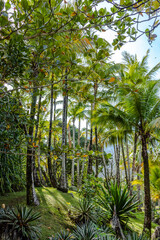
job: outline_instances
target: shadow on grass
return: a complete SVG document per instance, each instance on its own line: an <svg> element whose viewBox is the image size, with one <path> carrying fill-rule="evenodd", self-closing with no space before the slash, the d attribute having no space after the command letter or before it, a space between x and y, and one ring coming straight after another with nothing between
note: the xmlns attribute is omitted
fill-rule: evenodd
<svg viewBox="0 0 160 240"><path fill-rule="evenodd" d="M49 195L53 196L57 203L66 211L68 211L68 209L69 207L70 209L70 205L75 208L75 206L74 206L75 204L73 206L73 202L75 202L75 198L73 198L70 194L61 192L62 191L56 190L54 188L52 192L51 190L47 188L48 189L44 189L49 193ZM62 200L60 200L60 198L64 199L64 201ZM55 194L54 195L54 190L55 190ZM68 207L67 206L66 204L68 204Z"/></svg>

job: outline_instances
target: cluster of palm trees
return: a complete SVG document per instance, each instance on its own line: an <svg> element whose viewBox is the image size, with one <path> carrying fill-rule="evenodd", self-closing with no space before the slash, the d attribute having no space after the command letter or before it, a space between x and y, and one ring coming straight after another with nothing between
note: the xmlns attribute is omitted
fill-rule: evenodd
<svg viewBox="0 0 160 240"><path fill-rule="evenodd" d="M119 166L120 156L119 158L120 144L122 147L122 153L124 162L124 166L126 174L126 182L130 189L130 181L134 179L136 156L136 150L137 142L140 141L143 162L144 174L144 204L145 208L144 231L147 229L151 232L151 207L150 184L149 158L148 147L154 140L158 140L159 128L160 112L159 85L159 80L153 80L156 73L160 69L160 64L158 64L149 71L147 63L148 52L139 63L136 56L131 56L125 51L123 55L126 64L121 69L117 77L116 86L116 93L117 97L114 103L107 101L100 103L95 115L97 124L99 123L107 127L106 135L109 139L114 137L116 168L117 183L120 184L120 173ZM127 159L129 161L128 145L128 138L133 135L133 150L132 173L132 177L130 171L127 171L123 149L123 142L126 141ZM130 167L130 163L127 163Z"/></svg>

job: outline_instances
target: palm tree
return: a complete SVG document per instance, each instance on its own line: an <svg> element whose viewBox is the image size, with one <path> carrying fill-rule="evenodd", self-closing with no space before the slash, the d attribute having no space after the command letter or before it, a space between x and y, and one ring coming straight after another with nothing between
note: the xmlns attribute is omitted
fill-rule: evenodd
<svg viewBox="0 0 160 240"><path fill-rule="evenodd" d="M157 122L160 118L160 110L159 112L160 104L160 100L158 96L157 97L158 87L159 81L147 81L144 86L139 86L137 91L137 86L133 89L128 88L128 86L122 91L126 90L126 94L124 99L116 106L107 103L103 103L97 111L98 118L101 123L105 121L109 121L124 126L129 129L131 125L133 129L138 128L138 135L141 137L142 153L144 168L144 182L145 204L145 212L144 227L144 231L148 230L151 231L151 210L150 187L149 172L148 155L147 146L149 138L157 127Z"/></svg>
<svg viewBox="0 0 160 240"><path fill-rule="evenodd" d="M158 86L159 82L152 80L158 69L160 69L160 62L150 70L148 69L147 60L149 52L148 50L146 54L143 58L141 62L138 62L137 57L130 55L126 52L123 53L125 64L120 73L119 82L117 83L118 91L118 97L116 106L107 103L103 103L97 112L98 118L100 122L105 124L108 121L124 127L129 130L132 126L132 129L140 137L141 141L142 151L142 155L144 166L144 178L145 208L144 231L148 230L151 235L151 210L150 187L149 171L148 156L147 145L149 141L149 138L155 130L155 129L159 127L158 123L160 115L159 106L160 108L160 100L157 93L158 91Z"/></svg>

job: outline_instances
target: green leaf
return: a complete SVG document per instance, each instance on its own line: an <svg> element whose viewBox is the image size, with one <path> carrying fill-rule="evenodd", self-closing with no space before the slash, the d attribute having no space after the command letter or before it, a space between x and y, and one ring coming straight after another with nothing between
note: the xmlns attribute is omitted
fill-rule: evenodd
<svg viewBox="0 0 160 240"><path fill-rule="evenodd" d="M11 4L7 1L7 3L5 5L5 9L8 10L11 8Z"/></svg>

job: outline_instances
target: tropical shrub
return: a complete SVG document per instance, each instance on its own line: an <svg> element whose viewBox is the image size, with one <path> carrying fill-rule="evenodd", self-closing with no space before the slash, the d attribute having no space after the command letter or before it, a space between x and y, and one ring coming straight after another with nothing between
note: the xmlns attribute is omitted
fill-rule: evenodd
<svg viewBox="0 0 160 240"><path fill-rule="evenodd" d="M58 233L53 237L53 236L50 238L48 239L53 240L70 240L71 239L71 235L69 231L60 231L62 232Z"/></svg>
<svg viewBox="0 0 160 240"><path fill-rule="evenodd" d="M40 235L40 231L38 226L34 225L33 223L40 218L40 214L38 213L33 213L33 210L26 207L21 206L17 206L15 209L11 208L1 209L0 212L0 226L2 230L0 234L6 236L8 240L22 240L39 239Z"/></svg>
<svg viewBox="0 0 160 240"><path fill-rule="evenodd" d="M72 236L73 239L78 240L111 240L115 239L115 238L112 233L110 228L108 227L100 228L94 223L90 221L87 221L87 222L81 225L77 225L77 226L74 230Z"/></svg>
<svg viewBox="0 0 160 240"><path fill-rule="evenodd" d="M91 222L86 222L85 224L81 225L77 225L77 226L73 232L72 237L73 235L73 239L78 240L93 240L97 239L97 229L95 224Z"/></svg>
<svg viewBox="0 0 160 240"><path fill-rule="evenodd" d="M77 215L75 221L76 223L80 224L85 223L85 222L93 219L94 216L93 212L94 214L94 210L95 206L94 206L92 201L89 199L87 198L83 198L79 200L79 203Z"/></svg>
<svg viewBox="0 0 160 240"><path fill-rule="evenodd" d="M134 217L135 215L133 211L137 209L138 204L138 200L134 202L135 198L135 196L130 196L128 191L126 187L123 189L115 183L111 183L109 187L105 189L106 188L102 188L97 201L99 205L108 215L108 219L110 220L111 224L112 227L116 234L117 239L118 238L125 238L124 233L124 229L128 228L127 223L128 222L130 217Z"/></svg>

